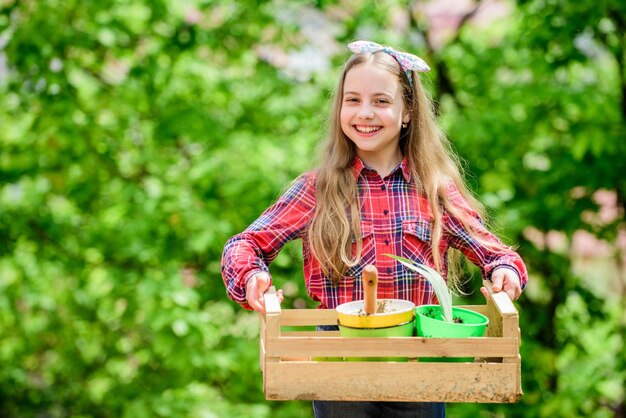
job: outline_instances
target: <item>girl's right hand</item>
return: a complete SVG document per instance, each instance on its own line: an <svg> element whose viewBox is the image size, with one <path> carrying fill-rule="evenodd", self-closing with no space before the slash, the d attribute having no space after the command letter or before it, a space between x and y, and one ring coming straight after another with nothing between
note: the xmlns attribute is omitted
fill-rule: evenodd
<svg viewBox="0 0 626 418"><path fill-rule="evenodd" d="M265 305L264 294L270 286L271 280L270 275L265 272L261 272L254 275L248 280L246 288L246 299L251 308L263 314L265 313ZM279 303L283 301L283 291L281 289L276 292L279 299Z"/></svg>

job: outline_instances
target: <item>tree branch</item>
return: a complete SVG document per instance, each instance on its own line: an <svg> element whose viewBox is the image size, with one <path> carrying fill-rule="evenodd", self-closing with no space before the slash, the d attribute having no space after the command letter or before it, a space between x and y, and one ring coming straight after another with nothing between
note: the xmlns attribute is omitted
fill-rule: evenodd
<svg viewBox="0 0 626 418"><path fill-rule="evenodd" d="M437 80L434 101L436 115L440 116L440 108L439 104L443 95L448 94L454 101L459 108L464 108L463 104L459 102L456 92L456 88L452 82L449 74L450 70L446 62L441 59L437 59L437 55L434 47L430 41L428 35L428 31L425 31L420 28L411 7L409 11L410 21L410 27L414 30L421 34L425 41L426 47L429 55L434 62L434 66L437 71ZM481 0L477 0L474 8L462 16L453 38L447 44L453 44L459 42L462 30L470 19L478 12L481 6Z"/></svg>
<svg viewBox="0 0 626 418"><path fill-rule="evenodd" d="M621 114L623 122L626 124L626 46L626 37L623 35L626 31L626 19L617 9L608 9L608 15L613 21L616 27L616 32L618 35L618 45L614 48L610 48L607 37L601 37L606 48L612 52L618 65L621 94Z"/></svg>

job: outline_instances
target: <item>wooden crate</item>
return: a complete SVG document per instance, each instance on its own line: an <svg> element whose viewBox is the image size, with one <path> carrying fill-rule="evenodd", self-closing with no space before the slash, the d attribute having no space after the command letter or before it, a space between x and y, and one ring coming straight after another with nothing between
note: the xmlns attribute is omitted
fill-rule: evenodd
<svg viewBox="0 0 626 418"><path fill-rule="evenodd" d="M518 401L523 394L521 386L521 358L519 353L520 337L518 312L505 292L491 293L486 305L469 305L464 307L487 315L490 321L485 337L452 339L411 337L367 338L342 338L337 330L324 332L297 330L297 327L338 324L335 309L281 309L273 286L265 295L266 314L261 316L260 351L260 365L263 376L265 396L269 400L329 400L412 401L510 403ZM315 361L311 358L328 356L347 357L409 357L409 362L345 362ZM418 357L475 357L474 362L418 362ZM288 332L282 327L290 327Z"/></svg>

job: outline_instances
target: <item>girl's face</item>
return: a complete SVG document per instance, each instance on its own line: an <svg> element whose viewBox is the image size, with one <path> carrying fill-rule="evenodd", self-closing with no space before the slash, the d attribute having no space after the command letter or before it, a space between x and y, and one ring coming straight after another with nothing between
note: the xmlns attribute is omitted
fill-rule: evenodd
<svg viewBox="0 0 626 418"><path fill-rule="evenodd" d="M411 117L405 108L400 84L396 75L378 65L365 63L357 65L349 70L344 80L342 104L340 116L341 126L344 133L357 146L357 154L366 161L397 158L401 155L399 147L399 139L402 122L407 123Z"/></svg>

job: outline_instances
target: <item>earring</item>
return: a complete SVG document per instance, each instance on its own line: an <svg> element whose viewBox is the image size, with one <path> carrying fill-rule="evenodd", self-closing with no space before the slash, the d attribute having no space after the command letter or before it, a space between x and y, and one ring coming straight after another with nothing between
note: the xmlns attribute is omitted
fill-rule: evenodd
<svg viewBox="0 0 626 418"><path fill-rule="evenodd" d="M407 123L402 123L402 128L405 128L409 125Z"/></svg>

